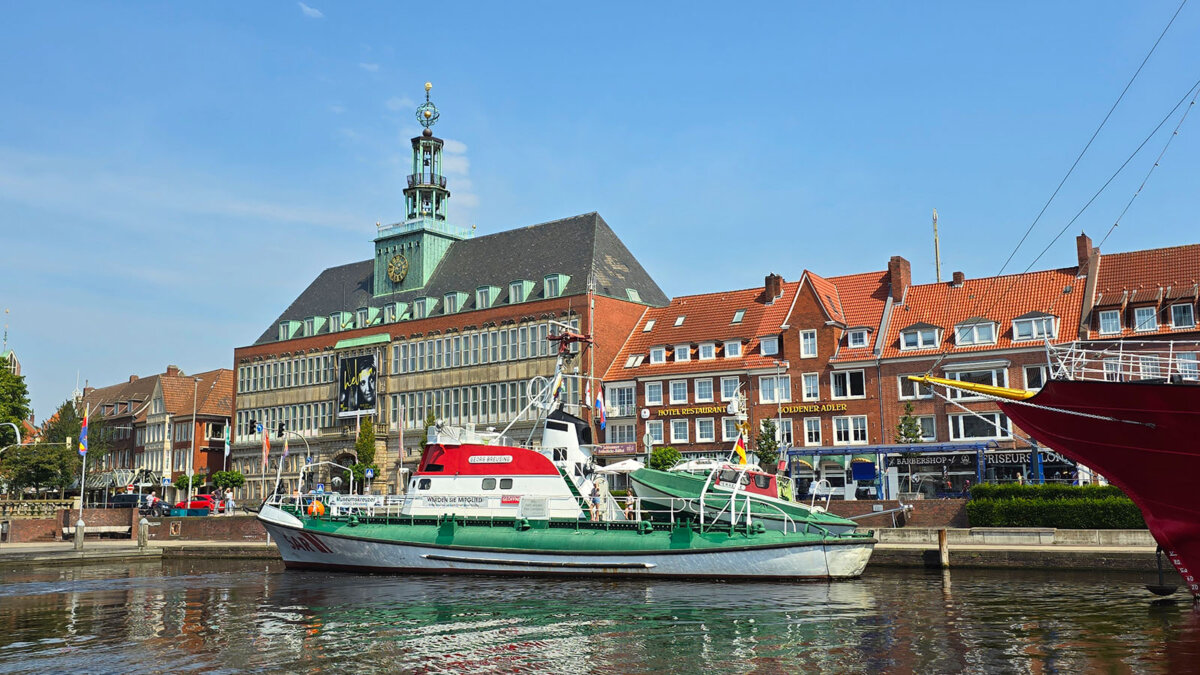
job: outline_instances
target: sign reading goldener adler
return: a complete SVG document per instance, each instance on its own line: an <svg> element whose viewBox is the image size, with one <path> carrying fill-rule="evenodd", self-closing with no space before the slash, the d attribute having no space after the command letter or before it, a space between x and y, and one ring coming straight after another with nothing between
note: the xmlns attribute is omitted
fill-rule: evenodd
<svg viewBox="0 0 1200 675"><path fill-rule="evenodd" d="M377 374L374 355L341 358L340 369L338 405L338 417L354 417L374 413L376 409L376 378Z"/></svg>

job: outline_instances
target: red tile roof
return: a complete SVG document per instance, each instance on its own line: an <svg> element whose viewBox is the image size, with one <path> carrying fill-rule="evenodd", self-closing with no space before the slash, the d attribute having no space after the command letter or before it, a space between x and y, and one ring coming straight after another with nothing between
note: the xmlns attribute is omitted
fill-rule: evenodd
<svg viewBox="0 0 1200 675"><path fill-rule="evenodd" d="M90 405L93 415L102 415L106 405L133 401L133 422L145 420L157 383L162 388L165 413L191 416L193 403L193 391L199 389L198 415L222 416L227 417L231 414L234 381L232 369L217 369L192 376L159 374L139 378L135 380L92 390L85 397L85 403ZM127 416L122 405L121 411L113 414L113 418ZM194 382L195 378L201 379L197 386Z"/></svg>
<svg viewBox="0 0 1200 675"><path fill-rule="evenodd" d="M853 349L847 347L843 342L836 355L831 361L848 361L871 357L890 289L889 273L885 270L830 278L829 281L837 288L847 328L870 328L867 346Z"/></svg>
<svg viewBox="0 0 1200 675"><path fill-rule="evenodd" d="M1190 301L1193 305L1200 299L1200 243L1183 246L1101 255L1094 299L1096 316L1102 310L1161 303L1164 309L1171 304ZM1181 331L1193 332L1195 328L1173 329L1168 314L1159 314L1158 329L1151 331L1134 331L1131 314L1127 311L1122 316L1121 333L1101 335L1098 331L1098 319L1093 320L1088 330L1089 337L1108 339L1131 336L1143 336L1177 333Z"/></svg>
<svg viewBox="0 0 1200 675"><path fill-rule="evenodd" d="M767 305L763 287L679 297L666 306L647 310L605 375L605 380L619 380L637 377L691 373L727 369L743 369L775 366L776 358L761 356L758 337L778 333L799 286L799 282L782 282L782 295ZM671 346L681 344L695 345L701 342L717 342L718 354L715 360L699 360L694 350L690 361L674 362ZM742 340L742 357L723 358L722 342L735 339ZM650 347L667 346L667 362L660 364L649 364ZM646 355L641 365L631 368L624 367L630 355ZM731 323L737 310L744 310L745 314L739 323ZM676 326L675 322L679 316L685 317L682 325ZM644 330L649 321L655 321L651 331Z"/></svg>
<svg viewBox="0 0 1200 675"><path fill-rule="evenodd" d="M1056 343L1069 342L1076 338L1082 307L1084 280L1076 278L1077 267L966 280L957 288L950 283L937 283L910 286L903 303L893 307L881 357L890 358L938 354L945 351L951 354L1019 347L1035 347L1042 343L1038 340L1013 341L1012 320L1031 311L1042 311L1059 318ZM996 344L960 346L955 345L954 326L976 317L982 317L996 322ZM922 322L942 327L941 348L902 351L899 347L899 335L902 328Z"/></svg>

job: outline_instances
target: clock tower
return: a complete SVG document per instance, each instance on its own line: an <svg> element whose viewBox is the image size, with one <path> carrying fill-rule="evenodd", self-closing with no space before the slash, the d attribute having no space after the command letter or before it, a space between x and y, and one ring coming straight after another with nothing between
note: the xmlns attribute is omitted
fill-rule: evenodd
<svg viewBox="0 0 1200 675"><path fill-rule="evenodd" d="M439 117L438 109L430 100L431 82L425 85L426 101L417 108L416 116L423 129L422 134L412 139L412 163L405 190L405 218L402 222L379 227L375 243L374 276L374 295L379 296L420 289L426 285L441 259L453 242L472 237L470 229L451 226L446 219L449 194L442 168L443 139L435 138L431 129Z"/></svg>

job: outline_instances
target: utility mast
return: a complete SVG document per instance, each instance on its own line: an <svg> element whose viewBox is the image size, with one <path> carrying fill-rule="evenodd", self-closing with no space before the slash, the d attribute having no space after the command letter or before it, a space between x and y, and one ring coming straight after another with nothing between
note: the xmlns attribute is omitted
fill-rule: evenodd
<svg viewBox="0 0 1200 675"><path fill-rule="evenodd" d="M939 284L941 281L940 270L940 246L938 230L938 214L936 208L934 208L932 216L934 237L935 259L935 270L936 280Z"/></svg>

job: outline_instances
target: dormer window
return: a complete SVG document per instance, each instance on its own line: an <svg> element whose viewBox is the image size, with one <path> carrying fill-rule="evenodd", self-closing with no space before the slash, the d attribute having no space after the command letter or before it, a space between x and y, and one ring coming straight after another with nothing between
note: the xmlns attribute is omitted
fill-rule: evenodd
<svg viewBox="0 0 1200 675"><path fill-rule="evenodd" d="M512 304L523 302L525 299L525 286L523 281L515 281L510 284L509 293L509 303Z"/></svg>
<svg viewBox="0 0 1200 675"><path fill-rule="evenodd" d="M938 345L938 337L939 329L935 326L924 324L918 324L905 329L901 331L901 349L904 350L936 348Z"/></svg>
<svg viewBox="0 0 1200 675"><path fill-rule="evenodd" d="M650 364L660 364L665 363L665 347L652 347L650 350Z"/></svg>
<svg viewBox="0 0 1200 675"><path fill-rule="evenodd" d="M745 309L736 310L732 319L731 324L737 324L741 323L744 317L745 313Z"/></svg>
<svg viewBox="0 0 1200 675"><path fill-rule="evenodd" d="M778 354L778 336L768 336L760 339L761 351L762 355L767 356Z"/></svg>
<svg viewBox="0 0 1200 675"><path fill-rule="evenodd" d="M674 346L674 361L690 361L690 345L686 344L683 344Z"/></svg>
<svg viewBox="0 0 1200 675"><path fill-rule="evenodd" d="M482 287L476 290L475 304L478 309L486 308L491 306L492 298L490 287Z"/></svg>
<svg viewBox="0 0 1200 675"><path fill-rule="evenodd" d="M413 307L414 318L421 319L426 318L431 310L431 299L427 297L422 297L414 300Z"/></svg>
<svg viewBox="0 0 1200 675"><path fill-rule="evenodd" d="M384 306L384 321L387 323L394 323L397 319L396 312L396 308L395 304L390 304Z"/></svg>
<svg viewBox="0 0 1200 675"><path fill-rule="evenodd" d="M641 302L640 293L635 289L631 288L627 288L626 291L627 297L630 301L635 302Z"/></svg>
<svg viewBox="0 0 1200 675"><path fill-rule="evenodd" d="M289 337L288 332L289 334L288 322L280 322L278 326L278 340L281 341L287 340Z"/></svg>
<svg viewBox="0 0 1200 675"><path fill-rule="evenodd" d="M304 320L304 329L303 334L306 336L310 336L315 335L315 317L309 317Z"/></svg>
<svg viewBox="0 0 1200 675"><path fill-rule="evenodd" d="M544 277L544 298L550 298L559 297L564 289L569 278L567 275L559 274L551 274Z"/></svg>
<svg viewBox="0 0 1200 675"><path fill-rule="evenodd" d="M362 328L368 326L368 310L365 308L361 308L355 311L355 326L358 328Z"/></svg>
<svg viewBox="0 0 1200 675"><path fill-rule="evenodd" d="M725 358L731 358L740 357L742 354L742 345L740 340L733 340L724 342L724 352Z"/></svg>
<svg viewBox="0 0 1200 675"><path fill-rule="evenodd" d="M1138 307L1134 309L1134 330L1139 332L1154 331L1158 329L1157 320L1157 312L1155 307Z"/></svg>
<svg viewBox="0 0 1200 675"><path fill-rule="evenodd" d="M450 314L458 312L458 300L457 293L449 293L444 295L444 314Z"/></svg>
<svg viewBox="0 0 1200 675"><path fill-rule="evenodd" d="M1106 335L1113 334L1121 333L1121 325L1120 310L1104 310L1099 313L1099 332Z"/></svg>
<svg viewBox="0 0 1200 675"><path fill-rule="evenodd" d="M975 320L956 326L955 331L955 340L957 345L962 346L994 344L996 340L995 324L990 321Z"/></svg>
<svg viewBox="0 0 1200 675"><path fill-rule="evenodd" d="M868 343L868 331L864 329L857 329L853 330L850 330L847 335L847 344L849 348L859 348L866 347Z"/></svg>
<svg viewBox="0 0 1200 675"><path fill-rule="evenodd" d="M1193 308L1191 304L1177 304L1171 306L1172 328L1178 329L1181 328L1191 328L1195 326L1195 322Z"/></svg>
<svg viewBox="0 0 1200 675"><path fill-rule="evenodd" d="M656 319L650 319L645 325L642 332L650 332L653 328L656 322Z"/></svg>
<svg viewBox="0 0 1200 675"><path fill-rule="evenodd" d="M700 343L698 350L698 358L701 360L710 360L715 358L716 347L715 343Z"/></svg>
<svg viewBox="0 0 1200 675"><path fill-rule="evenodd" d="M1055 339L1055 317L1039 313L1035 315L1025 315L1013 320L1013 332L1014 340L1018 341L1040 339Z"/></svg>
<svg viewBox="0 0 1200 675"><path fill-rule="evenodd" d="M681 315L676 318L674 325L675 327L682 326L685 320L685 315Z"/></svg>
<svg viewBox="0 0 1200 675"><path fill-rule="evenodd" d="M339 332L341 329L341 318L340 313L336 313L329 315L329 332Z"/></svg>

